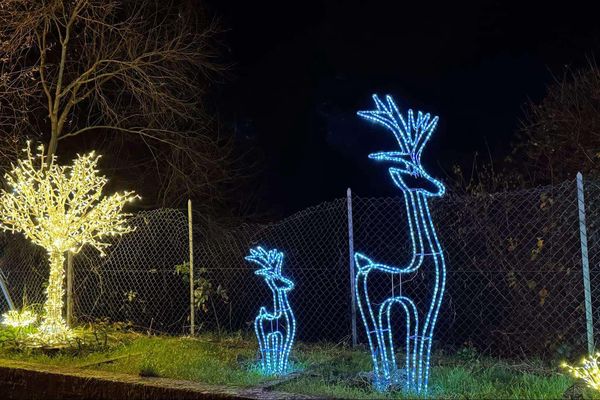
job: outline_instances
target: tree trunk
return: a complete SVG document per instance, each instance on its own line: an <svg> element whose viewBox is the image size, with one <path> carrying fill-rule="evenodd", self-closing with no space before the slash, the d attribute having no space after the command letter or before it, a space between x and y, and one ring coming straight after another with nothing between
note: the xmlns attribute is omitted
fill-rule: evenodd
<svg viewBox="0 0 600 400"><path fill-rule="evenodd" d="M62 314L64 290L63 287L64 275L64 265L65 257L63 253L55 251L49 255L50 267L50 272L48 286L46 290L47 298L44 307L44 317L42 324L43 330L47 333L58 333L64 331L66 327Z"/></svg>
<svg viewBox="0 0 600 400"><path fill-rule="evenodd" d="M46 155L47 157L47 162L51 162L52 156L56 153L58 142L58 134L53 132L51 135L51 138L48 146Z"/></svg>

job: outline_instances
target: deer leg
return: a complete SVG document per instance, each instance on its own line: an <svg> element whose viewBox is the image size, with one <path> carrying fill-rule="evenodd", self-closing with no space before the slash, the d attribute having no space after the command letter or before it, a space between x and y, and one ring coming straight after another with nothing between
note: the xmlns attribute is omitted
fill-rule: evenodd
<svg viewBox="0 0 600 400"><path fill-rule="evenodd" d="M391 309L394 304L399 304L403 309L405 313L405 324L406 328L405 335L405 356L404 371L406 375L405 387L411 391L415 386L415 372L417 348L417 337L419 330L418 316L415 304L407 297L400 296L388 299L381 305L379 316L379 320L387 339L385 354L388 367L391 372L392 381L398 384L398 373L394 347L394 341L391 320Z"/></svg>
<svg viewBox="0 0 600 400"><path fill-rule="evenodd" d="M421 333L419 349L419 369L418 392L426 392L428 384L430 359L433 335L445 289L446 270L443 252L436 233L431 217L427 201L422 195L418 202L421 212L423 225L427 240L433 256L435 279L433 289L433 293L429 309Z"/></svg>
<svg viewBox="0 0 600 400"><path fill-rule="evenodd" d="M262 371L266 373L267 369L266 359L267 357L267 347L266 338L264 330L264 320L262 317L262 308L261 311L255 320L255 333L258 340Z"/></svg>
<svg viewBox="0 0 600 400"><path fill-rule="evenodd" d="M436 273L436 276L432 299L421 333L419 337L417 375L418 373L417 386L417 392L426 392L428 384L430 362L433 337L435 327L444 292L445 282L445 274ZM445 263L442 255L433 258L437 272L439 270L438 265Z"/></svg>
<svg viewBox="0 0 600 400"><path fill-rule="evenodd" d="M281 374L285 371L282 371L281 358L282 347L283 339L282 332L276 331L269 334L268 338L270 350L270 356L271 362L270 373Z"/></svg>
<svg viewBox="0 0 600 400"><path fill-rule="evenodd" d="M355 290L357 302L368 340L372 358L374 373L374 382L377 387L386 368L381 361L381 352L384 347L384 341L369 298L367 282L368 280L368 271L366 272L358 272L355 282Z"/></svg>
<svg viewBox="0 0 600 400"><path fill-rule="evenodd" d="M384 377L385 387L392 383L396 382L397 368L394 345L393 333L391 325L391 307L394 303L394 298L390 298L383 302L379 308L378 323L379 336L381 337L380 353L381 363Z"/></svg>

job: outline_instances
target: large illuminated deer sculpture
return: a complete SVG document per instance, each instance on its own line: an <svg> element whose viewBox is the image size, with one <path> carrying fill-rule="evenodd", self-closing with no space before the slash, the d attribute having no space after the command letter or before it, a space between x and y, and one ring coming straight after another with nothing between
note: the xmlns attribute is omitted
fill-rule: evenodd
<svg viewBox="0 0 600 400"><path fill-rule="evenodd" d="M250 255L245 258L249 261L258 264L261 268L255 271L256 275L262 276L272 292L273 307L270 311L265 307L261 307L258 315L255 319L255 331L259 344L262 372L268 375L282 375L288 372L288 365L289 357L295 336L296 326L295 318L286 293L294 288L294 282L282 276L281 272L283 261L283 253L275 249L267 251L260 246L250 250Z"/></svg>
<svg viewBox="0 0 600 400"><path fill-rule="evenodd" d="M374 94L376 110L358 112L359 116L382 125L392 132L399 146L399 151L382 152L370 154L368 158L394 163L389 172L395 185L403 192L410 236L411 253L409 262L403 266L390 266L376 263L361 253L355 253L355 263L357 270L355 284L356 299L366 331L374 366L374 385L379 390L387 390L392 384L402 384L408 392L424 393L428 389L429 365L433 334L444 292L446 274L444 257L431 216L428 204L429 198L442 196L445 191L444 185L426 172L421 163L422 152L436 127L439 118L418 112L416 117L411 109L404 118L392 98L386 95L385 103ZM415 302L407 296L393 296L385 299L376 310L369 297L368 284L369 273L376 270L392 275L413 274L419 270L426 259L430 259L434 268L430 302L424 310L419 311ZM404 369L398 369L394 347L394 336L391 312L396 304L405 315L406 319Z"/></svg>

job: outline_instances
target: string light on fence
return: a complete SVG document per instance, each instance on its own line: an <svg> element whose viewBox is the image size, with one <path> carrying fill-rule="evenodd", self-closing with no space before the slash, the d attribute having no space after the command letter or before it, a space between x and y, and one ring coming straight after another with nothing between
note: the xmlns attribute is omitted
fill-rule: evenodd
<svg viewBox="0 0 600 400"><path fill-rule="evenodd" d="M398 167L390 167L389 172L394 183L403 193L407 215L411 246L411 258L407 265L400 267L376 263L361 253L355 253L355 264L357 268L355 283L356 299L369 342L374 369L374 387L382 392L395 384L402 384L408 392L426 393L428 385L430 356L434 330L445 287L446 268L443 253L430 212L428 204L429 197L439 197L445 193L445 186L426 172L421 163L422 152L437 125L438 118L418 111L416 119L411 109L404 118L391 96L386 96L386 102L381 101L377 95L373 95L377 110L357 112L359 116L384 126L394 134L400 150L369 154L370 159L394 163ZM431 299L424 314L424 320L420 326L418 309L414 301L406 296L392 296L383 301L376 311L369 296L368 285L369 272L376 270L393 276L413 273L420 269L426 257L433 261L435 271ZM405 357L403 370L398 369L394 344L394 336L391 312L395 304L404 310L405 320Z"/></svg>
<svg viewBox="0 0 600 400"><path fill-rule="evenodd" d="M261 266L255 273L263 278L272 292L272 311L262 306L255 320L255 332L258 340L261 359L261 368L263 373L269 375L282 375L288 372L289 357L295 336L296 322L294 314L288 300L287 292L294 288L294 283L281 275L284 254L276 249L266 250L259 246L250 250L250 255L244 258Z"/></svg>
<svg viewBox="0 0 600 400"><path fill-rule="evenodd" d="M106 240L109 236L124 234L133 231L126 222L127 214L122 213L123 205L139 197L132 192L116 193L110 196L103 196L102 191L107 182L106 178L98 173L97 165L100 157L93 152L83 155L78 155L71 165L63 166L57 164L55 156L45 158L43 146L38 146L36 154L32 154L29 141L25 158L19 161L5 177L9 190L1 190L0 195L0 228L6 231L19 232L35 244L41 246L47 251L50 264L50 270L43 318L40 328L40 338L55 342L61 337L69 338L68 329L62 317L63 302L64 260L67 252L77 253L86 245L94 246L103 256L110 242Z"/></svg>

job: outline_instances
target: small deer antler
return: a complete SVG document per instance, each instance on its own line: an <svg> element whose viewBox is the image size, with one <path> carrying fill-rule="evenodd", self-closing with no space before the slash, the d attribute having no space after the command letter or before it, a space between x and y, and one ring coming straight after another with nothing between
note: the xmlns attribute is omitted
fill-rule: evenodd
<svg viewBox="0 0 600 400"><path fill-rule="evenodd" d="M275 249L268 251L261 247L260 245L255 248L250 250L250 255L245 257L246 260L257 264L262 268L261 272L267 272L276 276L281 276L281 271L283 260L283 253Z"/></svg>
<svg viewBox="0 0 600 400"><path fill-rule="evenodd" d="M406 161L401 156L409 156L416 167L420 167L421 163L421 156L424 146L429 140L437 125L439 118L435 115L432 119L430 113L424 114L418 110L416 121L412 109L408 110L406 120L402 115L393 99L390 95L386 95L386 105L376 94L372 96L378 109L369 111L360 111L356 114L364 118L380 124L392 131L400 148L400 152L386 152L376 153L369 156L370 158L394 161Z"/></svg>

